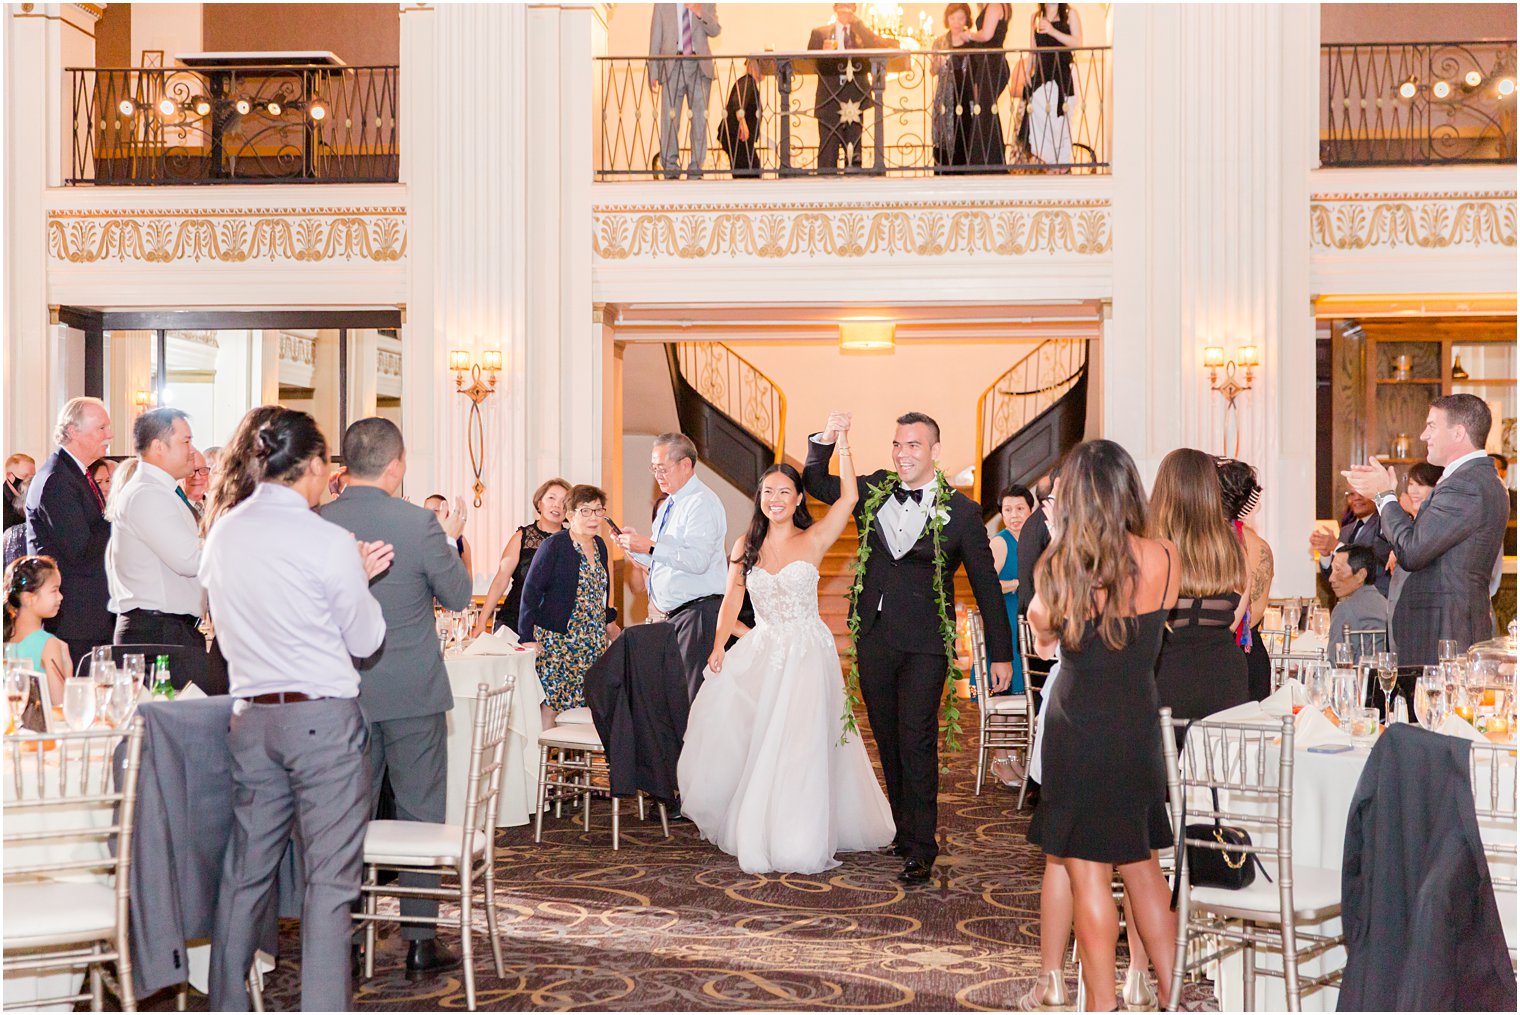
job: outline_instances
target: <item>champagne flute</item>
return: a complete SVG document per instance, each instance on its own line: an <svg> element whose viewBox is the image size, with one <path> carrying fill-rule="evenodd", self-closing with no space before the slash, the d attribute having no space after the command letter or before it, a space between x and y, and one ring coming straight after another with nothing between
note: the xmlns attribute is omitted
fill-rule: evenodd
<svg viewBox="0 0 1520 1015"><path fill-rule="evenodd" d="M64 703L64 718L70 729L76 731L86 730L95 722L97 701L94 682L86 678L71 678L65 680Z"/></svg>
<svg viewBox="0 0 1520 1015"><path fill-rule="evenodd" d="M1392 720L1393 710L1392 711L1393 694L1396 688L1398 679L1397 658L1395 653L1385 651L1377 654L1377 672L1379 685L1384 695L1384 713L1385 723Z"/></svg>
<svg viewBox="0 0 1520 1015"><path fill-rule="evenodd" d="M123 657L121 668L121 675L130 680L138 688L145 686L146 676L146 657L142 654L128 654Z"/></svg>

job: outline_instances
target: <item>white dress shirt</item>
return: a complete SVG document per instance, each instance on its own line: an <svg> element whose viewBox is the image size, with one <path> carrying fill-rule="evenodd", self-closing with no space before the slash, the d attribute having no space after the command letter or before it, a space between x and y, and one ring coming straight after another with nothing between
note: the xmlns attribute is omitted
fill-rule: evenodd
<svg viewBox="0 0 1520 1015"><path fill-rule="evenodd" d="M353 698L359 694L359 677L351 657L368 657L381 647L386 629L379 603L371 595L353 534L313 513L302 494L278 483L261 483L252 495L217 522L207 537L199 575L208 592L216 636L229 665L230 694L244 698L272 692L301 692L320 697Z"/></svg>
<svg viewBox="0 0 1520 1015"><path fill-rule="evenodd" d="M1447 465L1444 469L1441 476L1437 481L1437 486L1458 469L1469 462L1488 457L1488 453L1482 449L1478 449L1463 455Z"/></svg>
<svg viewBox="0 0 1520 1015"><path fill-rule="evenodd" d="M649 598L661 612L667 613L692 600L712 595L721 595L725 590L728 565L726 554L726 514L718 496L697 477L693 477L661 505L652 536L655 544L652 554L631 554L632 559L649 568Z"/></svg>
<svg viewBox="0 0 1520 1015"><path fill-rule="evenodd" d="M905 487L922 491L920 501L906 500L900 503L894 494L889 494L878 510L876 521L878 528L894 559L900 559L908 553L922 536L938 494L938 477L932 474L929 481L915 487Z"/></svg>
<svg viewBox="0 0 1520 1015"><path fill-rule="evenodd" d="M138 608L196 617L202 614L202 591L198 576L202 547L197 520L189 506L178 496L176 483L168 473L147 461L141 461L117 496L113 511L111 536L106 549L105 564L109 587L111 612L121 614Z"/></svg>

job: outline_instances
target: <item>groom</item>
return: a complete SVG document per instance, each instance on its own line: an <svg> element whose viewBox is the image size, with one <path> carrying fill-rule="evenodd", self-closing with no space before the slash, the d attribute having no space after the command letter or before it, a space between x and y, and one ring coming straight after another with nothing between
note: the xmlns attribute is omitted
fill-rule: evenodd
<svg viewBox="0 0 1520 1015"><path fill-rule="evenodd" d="M965 495L939 486L948 482L935 465L940 451L938 423L923 413L912 412L898 418L891 451L897 479L869 522L870 553L857 606L859 617L858 663L861 689L878 750L897 831L894 850L907 861L899 880L907 884L929 882L938 849L936 837L939 764L939 707L945 691L947 657L934 590L935 554L931 529L935 505L942 492L949 496L948 517L940 537L945 593L953 599L955 570L964 564L985 624L993 691L1006 690L1012 679L1013 639L979 507ZM822 433L811 436L804 476L805 492L830 505L840 497L840 480L829 471L837 433L849 427L849 414L833 413ZM870 491L889 481L891 472L880 470L858 478L860 500L855 523L864 532Z"/></svg>

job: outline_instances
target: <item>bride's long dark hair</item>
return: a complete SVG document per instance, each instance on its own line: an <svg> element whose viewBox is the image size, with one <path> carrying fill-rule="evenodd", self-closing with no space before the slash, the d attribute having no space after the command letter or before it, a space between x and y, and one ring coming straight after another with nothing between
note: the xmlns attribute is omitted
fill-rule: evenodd
<svg viewBox="0 0 1520 1015"><path fill-rule="evenodd" d="M755 567L763 544L769 532L770 522L761 505L761 496L766 478L779 473L785 475L799 493L803 493L802 478L791 464L779 463L770 467L763 473L754 495L755 511L746 535L745 548L741 557L733 562L742 564L746 576ZM814 520L807 507L805 493L793 515L792 522L799 529L809 528Z"/></svg>

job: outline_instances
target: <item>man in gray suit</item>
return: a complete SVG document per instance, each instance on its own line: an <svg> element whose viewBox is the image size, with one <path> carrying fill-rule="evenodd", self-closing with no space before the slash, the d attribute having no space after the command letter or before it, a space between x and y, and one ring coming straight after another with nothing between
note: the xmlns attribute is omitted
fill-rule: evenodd
<svg viewBox="0 0 1520 1015"><path fill-rule="evenodd" d="M462 503L451 517L451 531L444 530L433 512L395 497L406 471L403 436L391 421L376 417L356 421L343 436L342 451L348 482L341 495L320 510L323 518L352 532L363 541L382 540L397 548L392 566L371 582L371 593L381 606L387 633L378 653L357 662L360 673L360 707L369 726L369 759L372 773L371 812L388 772L399 820L442 823L444 819L447 763L446 712L453 708L453 697L436 634L434 599L450 610L465 609L471 598L472 582L453 544L465 522ZM434 925L403 923L403 937L410 942L406 965L409 980L457 967L460 960L437 942ZM402 899L401 916L437 917L438 907L434 900ZM434 875L403 874L402 886L437 887Z"/></svg>
<svg viewBox="0 0 1520 1015"><path fill-rule="evenodd" d="M1501 548L1509 510L1508 498L1492 461L1483 450L1493 420L1484 400L1469 394L1453 394L1433 401L1422 436L1430 463L1444 467L1442 476L1413 521L1397 503L1395 471L1378 463L1351 467L1343 473L1354 490L1377 501L1384 535L1409 576L1396 606L1391 625L1402 665L1430 665L1438 662L1438 640L1456 640L1461 651L1494 635L1488 591L1494 561Z"/></svg>
<svg viewBox="0 0 1520 1015"><path fill-rule="evenodd" d="M714 72L709 40L721 33L715 4L691 3L662 3L653 5L649 52L651 57L686 57L682 59L652 59L647 62L647 72L650 90L660 98L659 131L662 167L666 180L679 177L679 131L681 106L683 99L689 109L691 149L687 172L688 179L702 178L707 140L707 110Z"/></svg>

